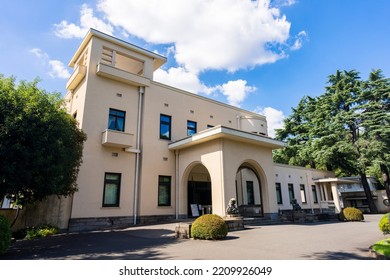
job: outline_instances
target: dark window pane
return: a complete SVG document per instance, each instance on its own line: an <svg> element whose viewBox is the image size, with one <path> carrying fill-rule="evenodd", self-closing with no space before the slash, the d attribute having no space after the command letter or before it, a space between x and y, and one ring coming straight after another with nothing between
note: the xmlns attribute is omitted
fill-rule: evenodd
<svg viewBox="0 0 390 280"><path fill-rule="evenodd" d="M190 136L194 134L196 134L197 130L197 123L193 121L187 121L187 135Z"/></svg>
<svg viewBox="0 0 390 280"><path fill-rule="evenodd" d="M120 189L120 184L121 174L113 173L106 173L105 176L104 186L103 197L103 207L118 207L119 205Z"/></svg>
<svg viewBox="0 0 390 280"><path fill-rule="evenodd" d="M171 176L159 176L158 195L158 206L170 206L171 204Z"/></svg>
<svg viewBox="0 0 390 280"><path fill-rule="evenodd" d="M164 115L160 115L160 139L165 139L170 140L171 138L171 117L169 116Z"/></svg>
<svg viewBox="0 0 390 280"><path fill-rule="evenodd" d="M108 125L108 129L112 130L123 131L125 130L125 113L126 112L113 109L109 109L109 116Z"/></svg>

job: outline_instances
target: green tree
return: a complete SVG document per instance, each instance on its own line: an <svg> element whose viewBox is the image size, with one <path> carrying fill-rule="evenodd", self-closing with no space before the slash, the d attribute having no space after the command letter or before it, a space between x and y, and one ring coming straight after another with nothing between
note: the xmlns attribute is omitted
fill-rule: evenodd
<svg viewBox="0 0 390 280"><path fill-rule="evenodd" d="M364 136L370 147L366 152L373 162L370 167L374 174L381 178L387 193L388 198L390 199L390 181L389 174L390 150L390 79L385 77L384 76L381 70L373 70L370 74L368 79L365 84L363 94L361 100L361 105L362 125L364 128ZM380 172L374 172L378 170Z"/></svg>
<svg viewBox="0 0 390 280"><path fill-rule="evenodd" d="M64 102L60 95L55 93L52 94L38 88L38 79L31 82L21 82L16 86L14 78L6 78L0 74L0 156L1 160L0 169L0 200L6 195L23 204L41 200L50 195L61 195L66 196L72 194L77 190L76 179L82 160L82 154L83 144L87 136L78 128L77 123L65 110Z"/></svg>
<svg viewBox="0 0 390 280"><path fill-rule="evenodd" d="M362 81L357 71L338 71L333 75L329 75L328 84L324 94L315 98L304 97L290 116L285 121L285 127L277 132L277 138L287 141L287 146L292 145L274 155L275 161L280 162L308 166L326 170L334 170L337 176L348 176L359 175L368 200L370 211L376 214L377 210L367 181L367 172L379 163L386 167L389 159L390 136L389 115L389 80L384 78L380 70L374 70L367 81Z"/></svg>

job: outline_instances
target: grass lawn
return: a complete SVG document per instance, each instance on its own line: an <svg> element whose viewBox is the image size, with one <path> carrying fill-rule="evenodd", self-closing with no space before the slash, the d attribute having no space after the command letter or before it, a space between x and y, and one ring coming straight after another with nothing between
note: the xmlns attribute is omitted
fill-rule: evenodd
<svg viewBox="0 0 390 280"><path fill-rule="evenodd" d="M386 238L388 239L381 240L377 242L373 245L372 246L372 250L376 251L378 253L383 255L388 256L390 257L390 238Z"/></svg>

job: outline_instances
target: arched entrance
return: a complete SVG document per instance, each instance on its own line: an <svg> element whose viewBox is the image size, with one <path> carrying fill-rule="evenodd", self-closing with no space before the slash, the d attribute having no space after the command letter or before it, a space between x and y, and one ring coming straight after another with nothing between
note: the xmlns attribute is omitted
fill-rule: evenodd
<svg viewBox="0 0 390 280"><path fill-rule="evenodd" d="M238 169L236 175L236 188L237 202L239 209L241 215L248 217L259 217L263 216L263 206L261 186L262 186L260 176L256 170L252 165L248 163L243 163Z"/></svg>
<svg viewBox="0 0 390 280"><path fill-rule="evenodd" d="M196 217L197 215L208 214L212 213L212 203L211 184L210 175L208 171L205 166L201 164L196 164L191 170L188 177L188 217ZM196 210L197 207L198 213Z"/></svg>

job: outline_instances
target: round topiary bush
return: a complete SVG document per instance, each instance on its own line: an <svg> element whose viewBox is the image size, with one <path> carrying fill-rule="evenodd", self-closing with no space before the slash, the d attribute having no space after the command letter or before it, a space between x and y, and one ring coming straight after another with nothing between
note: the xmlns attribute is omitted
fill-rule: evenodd
<svg viewBox="0 0 390 280"><path fill-rule="evenodd" d="M6 217L0 215L0 255L4 254L7 250L11 243L12 231L11 233L10 225Z"/></svg>
<svg viewBox="0 0 390 280"><path fill-rule="evenodd" d="M390 225L389 223L390 213L385 214L380 220L379 223L379 228L383 233L384 234L390 234Z"/></svg>
<svg viewBox="0 0 390 280"><path fill-rule="evenodd" d="M343 209L342 214L343 219L347 221L360 221L364 220L364 217L362 211L356 208L352 207L347 207Z"/></svg>
<svg viewBox="0 0 390 280"><path fill-rule="evenodd" d="M192 225L191 230L191 236L196 239L217 240L225 238L228 232L228 228L224 220L220 216L213 214L206 214L196 219Z"/></svg>

